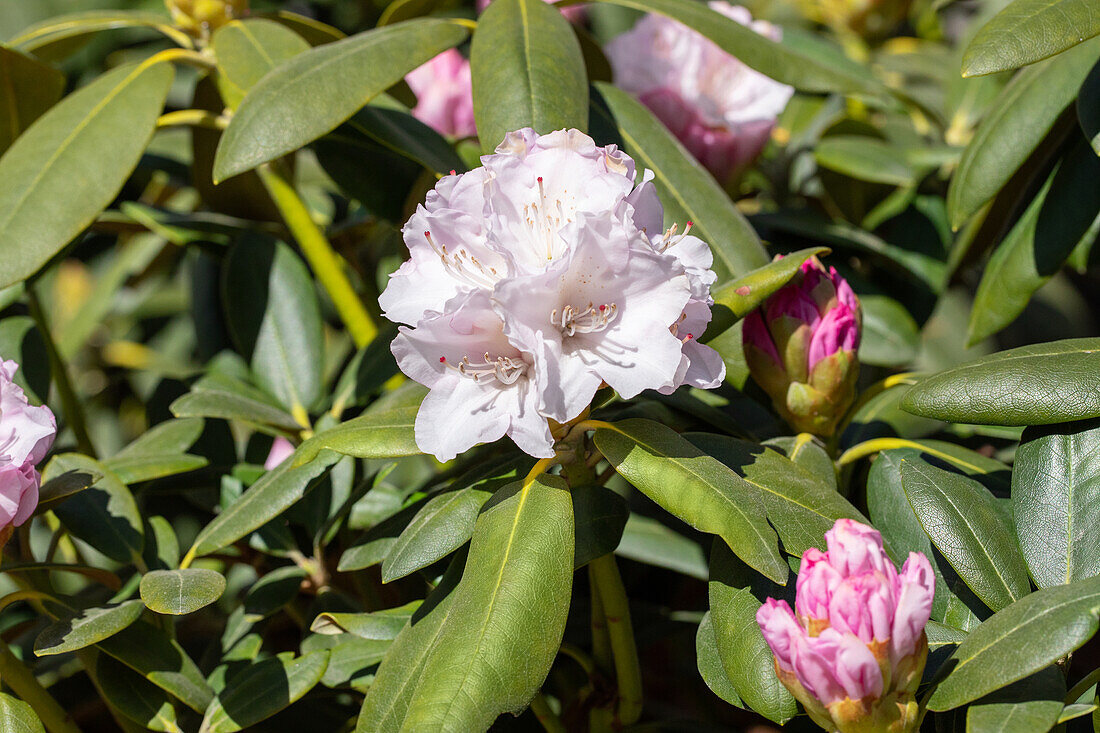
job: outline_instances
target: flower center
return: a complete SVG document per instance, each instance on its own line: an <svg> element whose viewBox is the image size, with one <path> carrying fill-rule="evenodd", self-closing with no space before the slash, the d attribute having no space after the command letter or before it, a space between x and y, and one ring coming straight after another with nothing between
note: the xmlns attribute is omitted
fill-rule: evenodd
<svg viewBox="0 0 1100 733"><path fill-rule="evenodd" d="M479 383L494 379L504 385L511 385L524 376L528 368L528 364L521 359L503 356L492 357L489 353L485 352L481 361L472 361L465 355L457 365L450 364L445 357L440 356L440 362Z"/></svg>
<svg viewBox="0 0 1100 733"><path fill-rule="evenodd" d="M492 289L500 277L496 269L485 265L475 256L470 255L466 249L460 249L456 252L449 252L446 245L437 245L430 232L425 231L424 236L434 252L438 255L445 270L454 277L475 287L488 289Z"/></svg>
<svg viewBox="0 0 1100 733"><path fill-rule="evenodd" d="M546 261L552 260L554 256L554 244L557 233L569 220L565 213L561 199L548 200L544 186L543 179L540 175L537 179L539 194L539 201L524 206L524 215L527 223L536 236L536 243L544 247Z"/></svg>
<svg viewBox="0 0 1100 733"><path fill-rule="evenodd" d="M591 333L605 330L616 319L618 310L615 303L595 305L590 301L584 310L578 310L567 304L561 311L554 309L550 315L551 323L560 329L564 336L572 336L578 333Z"/></svg>

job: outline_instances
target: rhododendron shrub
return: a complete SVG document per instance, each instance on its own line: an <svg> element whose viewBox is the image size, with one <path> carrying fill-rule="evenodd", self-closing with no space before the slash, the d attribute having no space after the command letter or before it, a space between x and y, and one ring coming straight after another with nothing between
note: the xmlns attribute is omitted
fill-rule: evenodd
<svg viewBox="0 0 1100 733"><path fill-rule="evenodd" d="M1100 597L1100 387L1096 264L1100 40L1080 0L951 3L652 0L558 1L71 0L0 4L0 575L0 728L33 732L440 731L826 730L835 733L1092 730L1097 706L1097 613Z"/></svg>

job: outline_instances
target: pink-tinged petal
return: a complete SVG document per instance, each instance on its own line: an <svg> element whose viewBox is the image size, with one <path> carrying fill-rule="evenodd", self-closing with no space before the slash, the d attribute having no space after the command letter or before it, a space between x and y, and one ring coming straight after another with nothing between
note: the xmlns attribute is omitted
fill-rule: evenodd
<svg viewBox="0 0 1100 733"><path fill-rule="evenodd" d="M418 411L414 427L416 443L420 449L442 461L448 461L476 445L495 441L505 435L510 422L506 406L500 403L508 401L503 392L487 389L464 377L449 374L424 399Z"/></svg>
<svg viewBox="0 0 1100 733"><path fill-rule="evenodd" d="M796 285L789 285L782 288L769 298L765 307L765 317L767 322L771 323L783 317L791 318L798 322L807 324L812 328L816 328L820 318L818 307L807 291Z"/></svg>
<svg viewBox="0 0 1100 733"><path fill-rule="evenodd" d="M22 388L12 380L19 366L13 361L5 361L0 379L0 458L19 467L26 465L34 466L42 461L52 446L56 433L56 420L49 407L30 405Z"/></svg>
<svg viewBox="0 0 1100 733"><path fill-rule="evenodd" d="M287 458L294 453L295 447L290 441L283 437L279 436L274 439L272 446L264 463L265 470L271 470L277 467Z"/></svg>
<svg viewBox="0 0 1100 733"><path fill-rule="evenodd" d="M894 589L883 574L875 572L867 572L860 575L845 578L833 588L828 607L828 618L831 627L842 633L851 633L865 643L889 640L891 636L895 602Z"/></svg>
<svg viewBox="0 0 1100 733"><path fill-rule="evenodd" d="M835 650L833 660L833 675L849 699L856 700L868 697L877 698L883 694L884 684L881 668L870 649L860 640L849 634L842 634L832 629L828 629L819 638L831 646L835 644ZM828 704L837 700L824 701Z"/></svg>
<svg viewBox="0 0 1100 733"><path fill-rule="evenodd" d="M884 549L881 534L874 528L851 519L843 518L836 521L832 529L826 532L825 536L830 564L844 576L860 575L867 572L878 571L891 580L896 576L896 572Z"/></svg>
<svg viewBox="0 0 1100 733"><path fill-rule="evenodd" d="M20 526L32 515L38 501L39 474L32 466L23 467L13 464L0 465L0 529L10 525Z"/></svg>
<svg viewBox="0 0 1100 733"><path fill-rule="evenodd" d="M683 345L683 353L689 360L689 366L682 379L681 384L702 389L714 389L721 385L725 378L726 372L726 365L720 354L712 348L692 339Z"/></svg>
<svg viewBox="0 0 1100 733"><path fill-rule="evenodd" d="M845 305L854 313L858 314L860 310L860 306L858 298L847 281L839 275L834 267L830 267L830 275L835 287L839 302Z"/></svg>
<svg viewBox="0 0 1100 733"><path fill-rule="evenodd" d="M827 312L813 332L808 353L808 367L811 371L819 361L841 350L853 352L858 348L860 337L860 327L855 315L846 305L840 303Z"/></svg>
<svg viewBox="0 0 1100 733"><path fill-rule="evenodd" d="M846 698L846 691L837 675L836 657L839 650L839 635L827 628L819 637L800 636L795 638L792 645L792 656L793 668L799 682L810 694L826 705Z"/></svg>
<svg viewBox="0 0 1100 733"><path fill-rule="evenodd" d="M757 611L756 618L765 639L781 668L788 670L794 670L792 655L796 639L805 635L805 630L801 627L786 601L769 598Z"/></svg>
<svg viewBox="0 0 1100 733"><path fill-rule="evenodd" d="M408 74L406 80L418 100L412 112L415 117L443 135L459 138L475 136L470 62L455 49L448 49Z"/></svg>
<svg viewBox="0 0 1100 733"><path fill-rule="evenodd" d="M743 342L745 346L752 346L758 349L772 359L778 368L781 364L781 360L774 342L759 310L755 310L743 319L743 326L742 330Z"/></svg>
<svg viewBox="0 0 1100 733"><path fill-rule="evenodd" d="M833 591L844 578L828 563L828 556L817 548L809 548L803 554L796 582L796 610L801 617L824 620L829 618L829 605Z"/></svg>
<svg viewBox="0 0 1100 733"><path fill-rule="evenodd" d="M917 646L921 634L930 617L935 589L935 578L933 570L927 557L921 553L911 552L898 576L900 588L893 624L891 644L892 656L895 661L914 652Z"/></svg>

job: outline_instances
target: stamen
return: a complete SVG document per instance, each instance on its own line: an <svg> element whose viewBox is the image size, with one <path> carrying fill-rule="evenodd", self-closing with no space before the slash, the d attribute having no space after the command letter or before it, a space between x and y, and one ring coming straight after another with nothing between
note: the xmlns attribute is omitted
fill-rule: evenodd
<svg viewBox="0 0 1100 733"><path fill-rule="evenodd" d="M437 245L430 232L425 230L424 235L429 245L439 257L445 270L457 279L461 280L474 287L492 289L499 279L499 275L494 268L487 268L476 257L471 255L463 248L454 253L449 252L446 245Z"/></svg>
<svg viewBox="0 0 1100 733"><path fill-rule="evenodd" d="M550 315L550 320L553 325L559 328L564 336L571 337L578 333L591 333L605 330L617 317L618 308L615 303L595 305L591 301L583 311L579 311L569 304L562 308L559 318L559 311L555 308Z"/></svg>
<svg viewBox="0 0 1100 733"><path fill-rule="evenodd" d="M440 361L461 374L472 379L479 384L494 379L502 385L512 385L526 374L529 365L521 359L512 357L500 356L493 358L490 353L484 352L481 362L472 362L468 356L464 356L456 367L446 361L445 357L441 357Z"/></svg>
<svg viewBox="0 0 1100 733"><path fill-rule="evenodd" d="M659 252L663 252L671 246L677 244L684 238L688 236L690 231L693 226L693 222L688 221L682 234L677 235L678 227L675 223L664 233L662 240L658 243L657 248Z"/></svg>

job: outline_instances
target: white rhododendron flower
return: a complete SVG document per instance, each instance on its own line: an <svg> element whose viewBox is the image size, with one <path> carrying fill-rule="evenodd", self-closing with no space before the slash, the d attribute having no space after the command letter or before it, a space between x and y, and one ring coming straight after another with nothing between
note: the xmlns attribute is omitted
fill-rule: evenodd
<svg viewBox="0 0 1100 733"><path fill-rule="evenodd" d="M636 187L634 161L614 146L600 147L578 130L564 130L541 136L526 128L509 134L493 155L483 156L481 168L441 179L403 229L411 257L393 276L379 300L387 317L403 325L391 348L403 373L431 389L418 412L415 437L421 449L446 461L472 446L508 435L524 451L536 457L552 457L555 443L550 421L560 425L578 417L605 383L627 399L649 388L669 393L684 384L713 389L724 379L724 363L715 351L694 341L710 321L711 250L691 234L663 229L663 211L648 172Z"/></svg>

